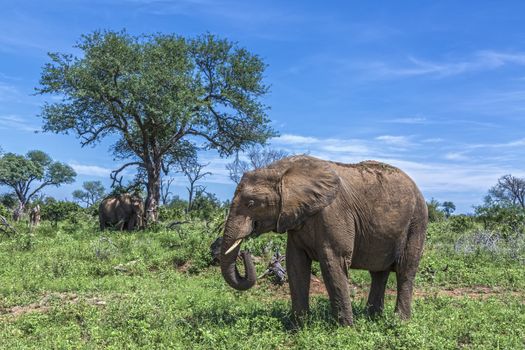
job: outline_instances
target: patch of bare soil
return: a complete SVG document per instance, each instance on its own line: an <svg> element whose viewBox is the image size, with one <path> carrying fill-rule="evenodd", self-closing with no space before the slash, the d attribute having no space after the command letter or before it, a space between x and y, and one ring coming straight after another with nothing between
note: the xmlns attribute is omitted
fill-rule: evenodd
<svg viewBox="0 0 525 350"><path fill-rule="evenodd" d="M467 297L477 299L486 299L492 297L500 297L504 295L520 298L525 301L525 291L511 291L498 287L476 286L466 287L446 288L440 289L436 288L430 289L416 289L414 292L414 297L419 298L443 296L454 297L458 298ZM323 295L328 296L326 288L322 280L312 274L310 285L310 295ZM280 298L289 298L290 293L288 283L281 286L273 285L264 286L273 292L273 296ZM368 297L369 287L364 287L357 285L350 285L350 296L355 299L364 298ZM394 289L387 289L385 295L395 296L398 292Z"/></svg>
<svg viewBox="0 0 525 350"><path fill-rule="evenodd" d="M25 305L16 306L9 308L0 309L0 318L7 317L12 317L16 318L28 313L36 312L39 313L45 313L49 311L54 303L59 302L62 304L77 304L81 299L91 305L102 307L106 305L106 301L96 297L86 298L80 297L74 293L47 293L37 302Z"/></svg>
<svg viewBox="0 0 525 350"><path fill-rule="evenodd" d="M189 262L184 262L184 263L180 265L176 265L177 272L178 271L182 273L187 273L190 269L192 266L193 265Z"/></svg>
<svg viewBox="0 0 525 350"><path fill-rule="evenodd" d="M458 297L467 297L479 299L486 299L492 297L496 297L504 295L507 295L524 299L525 301L525 293L518 291L510 291L503 288L496 287L478 286L471 287L462 287L443 289L429 291L421 290L415 290L415 297L441 296ZM390 290L391 294L395 294L397 292L394 290Z"/></svg>

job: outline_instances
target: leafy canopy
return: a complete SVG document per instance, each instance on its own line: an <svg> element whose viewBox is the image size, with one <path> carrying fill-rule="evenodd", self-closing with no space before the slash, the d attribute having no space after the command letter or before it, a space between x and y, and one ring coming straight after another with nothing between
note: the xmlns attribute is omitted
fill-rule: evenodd
<svg viewBox="0 0 525 350"><path fill-rule="evenodd" d="M100 181L85 181L82 186L82 189L76 190L72 193L74 199L84 203L89 207L93 205L97 202L103 197L105 193L105 189L103 185Z"/></svg>
<svg viewBox="0 0 525 350"><path fill-rule="evenodd" d="M246 145L264 142L276 133L270 128L265 106L258 100L269 90L262 82L265 65L261 59L233 43L209 34L190 39L170 34L131 36L125 32L97 31L88 35L84 35L75 47L84 53L82 57L57 53L50 53L51 63L45 64L37 92L43 94L55 94L62 97L61 101L46 104L42 111L45 131L68 133L72 131L81 139L82 145L94 144L110 134L117 137L112 149L116 159L133 159L129 164L144 168L150 172L161 167L166 171L181 158L194 157L198 148L215 149L222 155L229 155Z"/></svg>
<svg viewBox="0 0 525 350"><path fill-rule="evenodd" d="M65 183L72 183L76 177L76 173L69 165L60 162L54 161L45 153L41 151L35 150L27 153L25 156L12 153L7 153L0 157L0 185L4 185L10 187L16 195L19 201L24 206L41 190L47 186L58 186Z"/></svg>

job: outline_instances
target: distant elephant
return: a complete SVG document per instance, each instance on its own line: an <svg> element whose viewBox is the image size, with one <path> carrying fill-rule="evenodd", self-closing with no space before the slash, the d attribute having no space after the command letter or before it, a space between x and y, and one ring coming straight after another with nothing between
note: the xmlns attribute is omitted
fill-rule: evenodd
<svg viewBox="0 0 525 350"><path fill-rule="evenodd" d="M40 205L36 204L38 205L34 206L30 212L29 217L30 226L33 227L38 226L40 222L41 216L41 210Z"/></svg>
<svg viewBox="0 0 525 350"><path fill-rule="evenodd" d="M241 241L248 237L271 231L287 233L286 267L288 274L294 318L300 322L309 311L309 291L312 260L319 261L323 277L329 296L333 314L342 325L351 325L353 321L349 295L348 268L369 270L372 282L368 300L368 311L371 315L383 311L386 282L392 270L397 274L397 298L395 311L404 319L411 317L411 306L414 280L423 249L428 218L426 202L416 185L404 172L390 165L373 161L366 161L356 164L346 164L322 160L309 156L302 155L285 158L264 168L245 173L237 187L226 223L221 250L221 272L227 283L235 289L244 290L251 288L256 283L256 271L250 255L244 252L240 253L245 269L245 276L241 276L236 266Z"/></svg>
<svg viewBox="0 0 525 350"><path fill-rule="evenodd" d="M120 230L124 229L130 231L135 229L144 227L144 204L140 196L128 194L120 194L120 195L109 197L102 201L99 206L99 215L100 229L104 230L108 225L115 226Z"/></svg>

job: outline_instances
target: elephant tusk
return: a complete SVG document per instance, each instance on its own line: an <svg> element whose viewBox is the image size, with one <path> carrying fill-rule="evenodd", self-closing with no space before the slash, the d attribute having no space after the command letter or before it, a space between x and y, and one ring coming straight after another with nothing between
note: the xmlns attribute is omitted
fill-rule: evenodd
<svg viewBox="0 0 525 350"><path fill-rule="evenodd" d="M233 250L241 243L243 239L242 238L237 240L236 240L232 246L225 252L225 255L229 254L232 250Z"/></svg>

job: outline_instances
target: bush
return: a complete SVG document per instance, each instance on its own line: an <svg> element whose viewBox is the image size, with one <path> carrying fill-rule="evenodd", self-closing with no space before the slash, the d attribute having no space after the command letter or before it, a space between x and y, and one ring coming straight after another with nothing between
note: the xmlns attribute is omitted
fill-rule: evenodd
<svg viewBox="0 0 525 350"><path fill-rule="evenodd" d="M15 194L13 193L5 193L0 195L0 204L1 204L7 208L9 209L13 209L18 204L18 200Z"/></svg>
<svg viewBox="0 0 525 350"><path fill-rule="evenodd" d="M476 207L477 220L484 224L483 225L485 230L497 231L501 233L503 238L507 239L513 237L523 235L525 231L525 210L515 206L503 206L495 204L497 205L488 205Z"/></svg>
<svg viewBox="0 0 525 350"><path fill-rule="evenodd" d="M2 204L0 202L0 216L2 216L6 218L10 217L9 216L9 212L8 208L7 208Z"/></svg>
<svg viewBox="0 0 525 350"><path fill-rule="evenodd" d="M202 191L197 193L197 194L192 204L192 208L189 215L193 218L199 218L206 221L209 221L218 216L226 210L226 206L217 198L215 194Z"/></svg>
<svg viewBox="0 0 525 350"><path fill-rule="evenodd" d="M43 220L51 221L54 226L57 226L58 222L67 219L71 219L73 223L76 221L76 216L83 210L77 203L66 201L60 201L52 200L48 199L41 207L41 215Z"/></svg>
<svg viewBox="0 0 525 350"><path fill-rule="evenodd" d="M159 221L167 222L172 221L181 220L185 217L186 213L187 205L187 201L183 200L176 196L168 205L161 206L159 209Z"/></svg>
<svg viewBox="0 0 525 350"><path fill-rule="evenodd" d="M465 215L458 215L454 216L450 216L448 220L450 227L451 230L457 233L462 233L472 229L475 228L475 222L474 217Z"/></svg>
<svg viewBox="0 0 525 350"><path fill-rule="evenodd" d="M441 205L438 201L432 198L430 202L427 202L428 214L428 218L429 222L436 222L443 221L445 218L445 213L441 210L439 209Z"/></svg>

